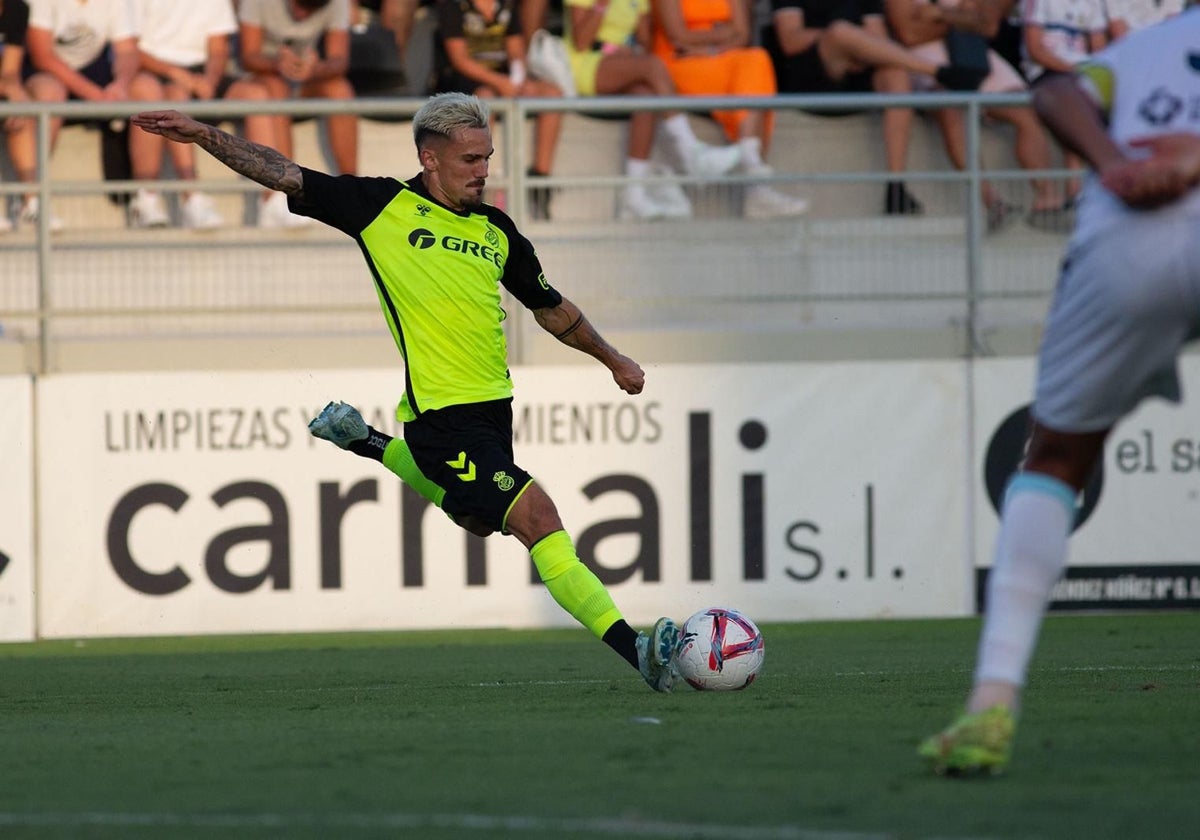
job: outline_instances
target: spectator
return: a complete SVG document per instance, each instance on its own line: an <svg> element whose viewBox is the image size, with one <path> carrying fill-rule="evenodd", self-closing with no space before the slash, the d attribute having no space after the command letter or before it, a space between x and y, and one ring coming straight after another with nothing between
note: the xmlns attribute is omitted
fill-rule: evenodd
<svg viewBox="0 0 1200 840"><path fill-rule="evenodd" d="M349 65L349 0L238 0L240 64L259 83L265 86L272 99L287 99L295 97L353 100L355 93L345 74ZM346 113L327 117L330 149L335 167L340 174L356 174L358 166L358 126L356 114ZM281 193L275 192L261 205L260 227L304 227L310 221L290 212ZM293 157L292 117L285 115L274 115L276 147L287 158Z"/></svg>
<svg viewBox="0 0 1200 840"><path fill-rule="evenodd" d="M238 100L267 100L267 89L249 79L231 79L225 72L230 55L229 38L238 29L231 0L138 0L139 53L143 72L131 88L132 98L142 101L184 101L223 98ZM196 177L194 146L167 142L161 136L139 131L130 135L131 147L136 143L141 150L133 156L133 178L140 180L159 180L164 156L168 151L178 179L193 182ZM180 209L183 226L192 229L212 229L224 223L212 199L201 191L184 190ZM140 189L131 204L131 222L138 227L168 224L168 215L158 192ZM247 138L269 146L277 142L272 117L262 115L245 117Z"/></svg>
<svg viewBox="0 0 1200 840"><path fill-rule="evenodd" d="M26 86L32 98L40 102L62 102L68 99L114 103L129 101L131 87L140 72L135 23L131 6L124 0L93 0L84 4L71 0L30 0L26 41L28 53ZM35 223L41 211L35 196L25 199L20 218L25 223ZM56 146L63 122L62 118L51 119L50 144L52 152ZM61 229L62 224L49 209L48 222L52 230ZM141 147L130 139L129 156L141 153Z"/></svg>
<svg viewBox="0 0 1200 840"><path fill-rule="evenodd" d="M518 0L438 0L437 6L439 42L436 92L462 92L483 98L506 97L557 97L562 93L553 83L529 77L526 70L526 42L521 33ZM533 176L545 176L551 173L562 122L562 113L544 112L535 117L533 162L527 173ZM544 186L530 190L529 214L533 219L549 219L550 190Z"/></svg>
<svg viewBox="0 0 1200 840"><path fill-rule="evenodd" d="M1024 74L1031 84L1048 73L1071 73L1076 65L1107 44L1107 19L1103 0L1025 0L1023 11ZM1080 172L1085 167L1082 158L1064 147L1063 157L1066 168ZM1039 227L1059 228L1058 219L1041 219L1035 210L1030 221ZM1078 178L1067 183L1067 204L1072 206L1080 187Z"/></svg>
<svg viewBox="0 0 1200 840"><path fill-rule="evenodd" d="M376 21L393 34L398 51L402 56L405 52L412 30L417 8L425 0L351 0L351 24L366 24L371 21ZM369 16L361 15L362 10L369 12Z"/></svg>
<svg viewBox="0 0 1200 840"><path fill-rule="evenodd" d="M653 0L657 24L654 28L654 52L665 64L679 93L687 95L773 96L777 92L774 72L769 55L763 48L751 45L750 0ZM716 112L712 116L739 151L741 172L757 176L770 176L773 170L765 163L774 121L773 112L755 109ZM794 216L806 213L810 204L805 200L785 194L764 183L751 185L746 191L743 212L748 217Z"/></svg>
<svg viewBox="0 0 1200 840"><path fill-rule="evenodd" d="M610 4L608 0L567 0L564 26L566 50L574 85L579 96L630 94L635 95L675 96L678 92L667 69L659 57L651 53L651 22L648 0L631 0ZM691 215L690 204L675 199L682 191L652 190L643 181L653 173L650 158L659 114L641 110L631 114L625 173L632 180L622 191L617 214L622 218L649 219ZM662 115L661 125L668 137L678 170L686 174L716 176L729 172L738 165L741 155L736 147L710 146L697 138L685 114L677 111Z"/></svg>
<svg viewBox="0 0 1200 840"><path fill-rule="evenodd" d="M934 77L944 88L969 90L978 88L983 78L971 69L941 65L913 53L893 40L887 30L881 0L772 0L771 24L762 38L772 57L780 91L790 93L878 92L892 94L912 93L911 73ZM887 172L898 175L906 170L913 117L912 108L891 108L884 110L882 124ZM888 181L884 204L885 214L918 215L924 211L920 203L911 195L901 177Z"/></svg>
<svg viewBox="0 0 1200 840"><path fill-rule="evenodd" d="M1109 39L1114 41L1132 32L1163 21L1180 13L1188 6L1187 0L1108 0L1105 4L1108 20L1108 31Z"/></svg>
<svg viewBox="0 0 1200 840"><path fill-rule="evenodd" d="M519 0L519 15L521 32L527 44L531 41L534 32L540 29L545 29L553 34L561 36L563 29L563 0Z"/></svg>
<svg viewBox="0 0 1200 840"><path fill-rule="evenodd" d="M960 6L952 0L936 3L926 0L883 0L887 22L901 44L937 64L947 64L948 55L944 40L952 29L980 34L986 38L994 36L999 23L998 6L972 3ZM1029 170L1047 169L1050 165L1050 143L1032 110L1024 105L986 108L985 116L1010 124L1015 130L1015 155L1020 166ZM1070 213L1049 180L1035 179L1032 183L1033 199L1028 219L1031 224L1053 226ZM935 114L948 155L957 170L966 167L966 136L962 110L958 109L938 109ZM982 93L1025 91L1027 85L1019 73L992 50L987 50L989 73L980 86ZM998 230L1013 219L1017 208L1009 204L990 183L985 182L981 190L988 230ZM914 90L932 90L936 80L924 74L912 74Z"/></svg>
<svg viewBox="0 0 1200 840"><path fill-rule="evenodd" d="M11 103L29 101L30 97L22 81L22 66L25 54L25 37L28 19L28 7L23 0L0 0L0 98ZM4 122L9 160L19 180L27 185L36 182L36 126L33 118L11 117ZM0 215L0 232L9 232L13 228L7 197L2 202L3 211ZM32 190L27 193L26 201L37 199Z"/></svg>

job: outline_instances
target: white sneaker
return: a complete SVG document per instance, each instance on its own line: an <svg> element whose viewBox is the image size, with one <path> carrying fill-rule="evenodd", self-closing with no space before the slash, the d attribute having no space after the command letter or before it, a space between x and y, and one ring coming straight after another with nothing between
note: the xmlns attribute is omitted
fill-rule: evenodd
<svg viewBox="0 0 1200 840"><path fill-rule="evenodd" d="M36 195L25 200L19 214L19 223L24 226L37 226L40 214L40 199ZM64 224L56 215L51 207L48 212L48 227L51 232L59 232L64 228Z"/></svg>
<svg viewBox="0 0 1200 840"><path fill-rule="evenodd" d="M129 205L129 216L131 226L135 228L149 228L164 227L170 224L170 218L161 195L155 191L144 189L138 189Z"/></svg>
<svg viewBox="0 0 1200 840"><path fill-rule="evenodd" d="M713 177L728 173L735 169L741 161L741 150L736 146L716 146L698 141L692 146L681 153L683 172L693 175Z"/></svg>
<svg viewBox="0 0 1200 840"><path fill-rule="evenodd" d="M665 218L691 218L693 214L692 204L682 185L675 183L658 183L645 186L645 190L652 202L660 206ZM667 174L666 172L656 169L655 174Z"/></svg>
<svg viewBox="0 0 1200 840"><path fill-rule="evenodd" d="M280 228L291 229L296 229L308 226L312 222L309 218L293 214L288 208L286 194L279 192L273 192L264 200L259 202L258 227L276 229Z"/></svg>
<svg viewBox="0 0 1200 840"><path fill-rule="evenodd" d="M4 213L0 213L0 234L11 232L14 228L13 222L5 211ZM7 201L1 202L7 211Z"/></svg>
<svg viewBox="0 0 1200 840"><path fill-rule="evenodd" d="M760 184L747 187L743 204L743 217L751 218L794 217L804 215L810 208L810 202L806 199L790 196L764 184Z"/></svg>
<svg viewBox="0 0 1200 840"><path fill-rule="evenodd" d="M209 230L221 227L224 223L224 219L218 211L212 198L204 193L193 192L183 200L181 207L182 226L186 228L197 230Z"/></svg>
<svg viewBox="0 0 1200 840"><path fill-rule="evenodd" d="M639 220L646 221L665 218L669 215L668 208L653 199L647 186L641 183L630 183L623 189L618 203L618 218L622 220Z"/></svg>

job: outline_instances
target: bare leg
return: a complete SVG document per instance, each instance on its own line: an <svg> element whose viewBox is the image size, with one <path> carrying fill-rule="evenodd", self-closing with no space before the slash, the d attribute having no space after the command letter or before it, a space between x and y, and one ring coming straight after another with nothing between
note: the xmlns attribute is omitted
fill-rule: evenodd
<svg viewBox="0 0 1200 840"><path fill-rule="evenodd" d="M358 166L358 117L353 114L337 114L326 117L331 151L339 174L357 174ZM344 77L336 77L302 87L302 96L331 99L349 100L354 98L354 89Z"/></svg>

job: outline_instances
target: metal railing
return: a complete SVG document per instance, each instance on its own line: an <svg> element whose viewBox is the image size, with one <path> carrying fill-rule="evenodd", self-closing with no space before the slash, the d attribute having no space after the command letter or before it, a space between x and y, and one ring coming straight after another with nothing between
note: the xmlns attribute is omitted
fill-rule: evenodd
<svg viewBox="0 0 1200 840"><path fill-rule="evenodd" d="M611 97L493 101L502 153L502 172L490 180L491 187L506 190L508 211L520 225L526 221L526 192L529 187L544 186L559 189L616 189L628 182L622 174L527 176L522 138L526 119L544 111L617 117L638 110L682 110L692 113L729 109L788 109L859 112L895 107L964 109L969 166L964 170L909 170L903 175L908 183L939 183L961 188L966 196L978 195L985 176L979 162L985 108L1028 104L1028 94L935 94L898 95L782 95L768 99L732 97ZM280 316L328 313L330 304L280 299L248 306L184 304L88 307L66 305L54 296L55 266L68 250L51 236L48 213L42 212L34 241L37 295L35 307L7 305L0 296L0 322L21 317L35 321L38 349L34 372L45 372L56 323L84 317L161 318L174 316L275 314ZM179 181L52 180L49 176L51 119L61 116L71 121L120 120L137 111L176 107L176 102L117 104L77 103L0 103L0 117L33 116L37 123L39 179L36 188L44 209L58 196L86 196L134 190L138 188L179 189ZM302 101L189 103L185 110L190 116L207 121L235 120L256 114L283 114L316 118L351 112L361 117L402 121L411 118L424 99L362 99L351 101L306 100ZM979 201L963 201L962 250L962 302L965 308L965 356L987 352L978 308L983 297L983 250L986 221ZM892 176L882 171L778 171L770 179L777 184L881 184ZM739 187L762 180L737 174L701 179L685 176L660 176L656 180L691 186ZM999 182L1036 177L1062 179L1073 173L1057 169L1038 172L1016 169L988 169L986 179ZM229 193L253 193L262 188L246 179L231 178L198 182L201 188ZM28 191L28 184L0 183L0 197ZM145 248L128 238L116 241L108 236L105 248ZM366 299L346 307L352 312L375 312L375 302ZM153 247L187 249L197 245L163 242ZM79 232L71 248L88 244L87 230ZM552 238L553 225L542 229Z"/></svg>

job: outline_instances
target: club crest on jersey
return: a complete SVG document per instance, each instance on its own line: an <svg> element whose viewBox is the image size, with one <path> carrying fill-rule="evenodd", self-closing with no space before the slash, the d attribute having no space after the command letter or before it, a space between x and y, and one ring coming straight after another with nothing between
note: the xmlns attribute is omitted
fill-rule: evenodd
<svg viewBox="0 0 1200 840"><path fill-rule="evenodd" d="M514 487L515 483L513 478L503 471L498 471L493 475L493 480L499 489L504 492L508 492Z"/></svg>
<svg viewBox="0 0 1200 840"><path fill-rule="evenodd" d="M1154 126L1161 126L1169 124L1183 111L1185 104L1183 99L1173 94L1164 87L1157 87L1138 107L1138 113L1145 121Z"/></svg>

